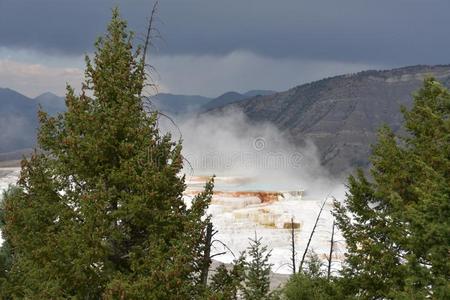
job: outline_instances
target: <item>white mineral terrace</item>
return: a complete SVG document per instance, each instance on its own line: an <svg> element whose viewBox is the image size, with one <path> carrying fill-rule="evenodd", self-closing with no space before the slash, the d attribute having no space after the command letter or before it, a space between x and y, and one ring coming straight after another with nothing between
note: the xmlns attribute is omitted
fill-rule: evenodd
<svg viewBox="0 0 450 300"><path fill-rule="evenodd" d="M260 237L272 252L270 261L273 265L273 273L290 273L291 249L291 217L294 221L295 237L298 263L301 258L320 209L320 205L325 199L309 199L307 191L299 187L295 189L281 186L270 186L256 182L251 177L215 177L214 195L209 209L215 229L218 231L214 238L219 241L213 244L213 254L226 251L227 253L213 258L219 261L229 263L234 259L233 252L236 256L248 246L249 238ZM332 201L328 199L310 246L325 262L330 250L330 243L332 224L332 218L330 212ZM186 181L188 187L183 197L188 205L196 194L201 191L208 177L200 176L187 176ZM0 168L0 194L10 184L14 184L19 174L19 168ZM333 270L339 269L343 256L343 247L342 238L339 233L335 238L333 261ZM226 249L222 244L227 245Z"/></svg>
<svg viewBox="0 0 450 300"><path fill-rule="evenodd" d="M322 204L325 199L308 199L306 190L280 186L273 187L266 184L261 184L249 178L241 177L215 177L214 195L209 210L212 216L213 223L218 232L215 237L226 245L236 255L248 246L249 238L260 237L272 252L271 261L274 273L291 273L290 263L291 259L291 217L294 221L295 235L295 242L297 250L297 265L302 256ZM325 263L329 254L332 225L332 217L330 213L332 206L332 199L328 199L317 226L309 249L314 250ZM193 196L199 192L208 178L206 177L193 176L187 178L188 187L185 194L185 200L189 203ZM337 270L343 257L343 250L342 235L336 234L335 239L332 269ZM227 263L231 262L234 257L221 243L215 242L213 252L217 254L227 250L227 254L215 257L217 260Z"/></svg>

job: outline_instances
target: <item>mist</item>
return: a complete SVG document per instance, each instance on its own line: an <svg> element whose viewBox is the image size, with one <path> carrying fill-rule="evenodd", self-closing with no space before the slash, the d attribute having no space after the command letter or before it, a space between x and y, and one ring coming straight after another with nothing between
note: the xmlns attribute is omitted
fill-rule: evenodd
<svg viewBox="0 0 450 300"><path fill-rule="evenodd" d="M176 126L164 117L160 118L160 127L162 132L170 132L174 140L181 139L183 146L183 155L185 159L184 171L187 176L210 176L215 175L219 177L241 177L250 180L243 188L254 190L281 191L292 191L305 190L305 198L316 199L323 199L328 196L343 198L345 190L343 182L331 176L327 170L321 166L316 146L310 140L303 146L295 145L289 141L289 136L281 131L269 122L251 123L241 110L233 109L219 113L210 114L206 113L191 118L175 120Z"/></svg>
<svg viewBox="0 0 450 300"><path fill-rule="evenodd" d="M31 121L25 117L17 116L10 116L0 115L0 153L7 153L13 151L21 150L24 148L31 148L32 145L34 145L36 139L35 134L35 124Z"/></svg>

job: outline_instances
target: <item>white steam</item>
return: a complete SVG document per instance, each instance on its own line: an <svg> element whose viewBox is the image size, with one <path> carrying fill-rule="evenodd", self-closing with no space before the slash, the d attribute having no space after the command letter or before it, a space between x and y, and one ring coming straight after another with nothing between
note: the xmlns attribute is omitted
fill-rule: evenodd
<svg viewBox="0 0 450 300"><path fill-rule="evenodd" d="M273 125L267 122L263 123L252 124L240 110L229 110L219 115L204 114L196 118L175 121L182 133L183 149L183 155L189 163L185 163L185 171L186 175L205 176L228 176L252 178L252 183L244 187L250 190L284 191L305 190L307 198L323 199L329 194L339 198L344 195L344 188L342 183L332 178L328 172L321 166L316 147L312 142L307 142L305 146L300 147L289 142L288 137ZM161 127L163 131L170 131L175 139L180 137L178 130L166 120L161 118Z"/></svg>

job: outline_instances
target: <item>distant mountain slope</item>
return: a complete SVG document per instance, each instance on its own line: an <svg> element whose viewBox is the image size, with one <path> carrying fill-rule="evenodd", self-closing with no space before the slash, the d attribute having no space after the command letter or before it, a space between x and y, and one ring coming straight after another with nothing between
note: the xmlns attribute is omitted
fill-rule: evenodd
<svg viewBox="0 0 450 300"><path fill-rule="evenodd" d="M35 143L35 130L37 127L37 112L38 106L36 102L31 99L12 90L0 88L0 152L8 152L23 148L27 148Z"/></svg>
<svg viewBox="0 0 450 300"><path fill-rule="evenodd" d="M355 74L339 76L318 81L296 87L287 91L267 96L260 96L237 102L214 110L209 113L220 113L231 108L241 109L253 122L266 121L274 123L282 130L290 135L295 143L301 144L310 139L317 145L321 158L322 164L334 173L339 173L355 167L367 167L370 150L370 145L376 141L376 133L379 127L384 123L390 126L396 131L400 130L403 118L400 112L400 105L410 106L412 102L412 93L421 87L423 79L429 75L433 75L449 88L450 84L450 65L445 66L416 66L384 71L367 71Z"/></svg>
<svg viewBox="0 0 450 300"><path fill-rule="evenodd" d="M201 109L203 112L227 105L242 100L260 95L272 95L276 93L275 91L265 90L253 90L247 92L243 94L237 92L231 91L233 92L228 92L214 99L213 99L201 107Z"/></svg>
<svg viewBox="0 0 450 300"><path fill-rule="evenodd" d="M401 130L402 118L399 105L411 106L412 100L412 93L421 87L423 78L428 75L433 75L450 88L450 65L445 66L415 66L383 71L366 71L355 74L338 76L298 86L287 91L274 94L268 90L266 95L260 91L251 91L245 94L235 93L227 93L215 99L205 97L162 94L158 95L160 107L173 113L180 113L204 111L213 106L206 114L220 113L231 108L242 109L252 122L265 121L272 122L291 137L294 143L301 144L310 139L317 145L322 163L334 173L339 173L358 166L367 167L371 144L375 142L377 129L385 122L396 131ZM36 114L39 101L47 111L54 112L60 111L62 98L46 94L39 96L35 101L9 89L0 89L0 152L10 152L20 149L33 147L35 143L35 131L38 125Z"/></svg>
<svg viewBox="0 0 450 300"><path fill-rule="evenodd" d="M64 97L61 97L49 92L45 92L47 93L42 94L35 98L33 99L42 106L43 110L47 112L52 115L66 110L65 99Z"/></svg>
<svg viewBox="0 0 450 300"><path fill-rule="evenodd" d="M194 96L186 95L178 95L166 93L160 93L150 98L152 102L157 109L171 115L179 115L193 113L199 111L200 108L207 103L213 99L201 96L193 95Z"/></svg>
<svg viewBox="0 0 450 300"><path fill-rule="evenodd" d="M277 91L271 90L251 90L243 94L248 98L258 96L265 96L272 95L276 93L277 93Z"/></svg>
<svg viewBox="0 0 450 300"><path fill-rule="evenodd" d="M38 123L37 116L39 105L41 105L43 110L53 115L66 110L64 97L60 97L51 93L45 93L33 99L27 97L15 91L5 88L0 88L0 153L5 153L0 159L7 157L21 158L22 154L35 146ZM230 95L234 93L227 93L215 99L201 96L177 95L165 93L161 93L151 98L154 108L160 110L173 116L181 116L185 118L204 110L203 106L213 101L218 101L218 103L222 103L220 99L225 99L227 94ZM255 90L242 94L237 93L234 97L227 98L225 103L231 103L238 99L242 99L261 94L269 94L273 91Z"/></svg>
<svg viewBox="0 0 450 300"><path fill-rule="evenodd" d="M0 153L8 153L8 157L13 157L15 152L17 154L15 158L19 158L24 153L16 150L31 148L34 147L36 140L36 131L38 127L38 122L37 113L40 104L44 110L52 114L65 110L64 98L55 95L50 93L46 93L33 99L27 97L17 92L7 88L0 88Z"/></svg>
<svg viewBox="0 0 450 300"><path fill-rule="evenodd" d="M166 93L160 93L152 97L151 98L152 103L156 109L174 116L186 116L200 112L206 111L229 104L258 95L271 95L277 92L274 91L266 90L252 90L243 94L235 92L228 92L216 98L211 98L195 95L181 95Z"/></svg>

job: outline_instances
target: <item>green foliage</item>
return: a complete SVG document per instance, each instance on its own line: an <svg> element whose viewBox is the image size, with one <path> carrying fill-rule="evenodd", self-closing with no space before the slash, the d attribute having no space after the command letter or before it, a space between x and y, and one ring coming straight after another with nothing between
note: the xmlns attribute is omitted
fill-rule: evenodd
<svg viewBox="0 0 450 300"><path fill-rule="evenodd" d="M304 272L307 276L315 278L324 277L324 273L322 269L322 265L323 265L318 255L318 254L313 251L312 251L308 253L308 257L307 268Z"/></svg>
<svg viewBox="0 0 450 300"><path fill-rule="evenodd" d="M270 257L270 253L267 249L267 246L262 245L262 239L255 237L255 239L250 239L250 244L246 252L241 253L240 257L234 261L231 269L227 269L225 265L220 265L217 269L212 277L209 285L210 295L208 299L221 300L231 300L242 299L249 300L258 299L265 300L263 299L272 300L279 299L279 291L270 291L270 274L272 265L268 262Z"/></svg>
<svg viewBox="0 0 450 300"><path fill-rule="evenodd" d="M450 93L435 80L431 78L424 81L424 87L415 95L414 105L410 111L404 109L406 136L396 136L388 127L380 130L378 143L373 150L371 175L373 179L369 181L361 171L349 178L349 192L344 203L336 203L335 214L338 226L346 239L348 252L344 269L342 283L347 293L355 295L362 299L423 299L427 298L442 299L450 299L450 223Z"/></svg>
<svg viewBox="0 0 450 300"><path fill-rule="evenodd" d="M214 274L211 278L211 283L209 284L209 288L211 292L209 299L226 300L237 300L239 292L242 288L242 284L245 278L245 256L243 253L238 259L233 262L233 265L229 271L223 263L216 269Z"/></svg>
<svg viewBox="0 0 450 300"><path fill-rule="evenodd" d="M243 297L247 300L268 299L272 299L276 296L270 292L270 274L272 265L269 262L271 252L267 250L267 246L262 246L262 238L257 238L255 235L255 239L250 239L250 244L247 250L248 254L251 259L250 261L246 263L246 268L244 276L244 282L242 290Z"/></svg>
<svg viewBox="0 0 450 300"><path fill-rule="evenodd" d="M208 183L204 191L195 198L190 209L183 203L182 194L186 187L184 177L180 177L183 161L180 142L172 142L170 135L160 135L157 126L157 114L147 115L140 98L146 78L141 50L133 51L133 35L127 31L126 24L115 9L106 35L97 41L95 55L92 61L87 57L86 78L79 96L68 86L66 97L67 111L53 118L41 111L39 115L41 126L38 138L42 151L23 161L18 187L6 195L1 217L7 248L1 250L14 253L12 263L7 261L8 269L6 288L1 291L17 298L50 299L193 299L202 297L204 289L199 283L200 266L204 247L204 229L209 220L205 213L211 199L213 183Z"/></svg>
<svg viewBox="0 0 450 300"><path fill-rule="evenodd" d="M10 245L8 240L4 240L2 245L0 248L0 290L5 289L6 287L7 281L6 281L9 270L10 271L12 263L12 253ZM2 199L8 195L9 193L13 193L15 189L11 188L6 192L4 192L0 199L0 234L4 230L5 224L5 214L4 203Z"/></svg>
<svg viewBox="0 0 450 300"><path fill-rule="evenodd" d="M301 272L292 275L281 291L284 299L289 300L302 300L343 299L347 299L339 290L335 282L337 278L327 279L322 269L322 263L316 253L312 252L308 254L307 268Z"/></svg>
<svg viewBox="0 0 450 300"><path fill-rule="evenodd" d="M337 289L334 284L324 277L316 277L302 272L292 275L291 277L284 287L282 291L283 299L290 300L312 300L335 299L346 299L338 293Z"/></svg>

